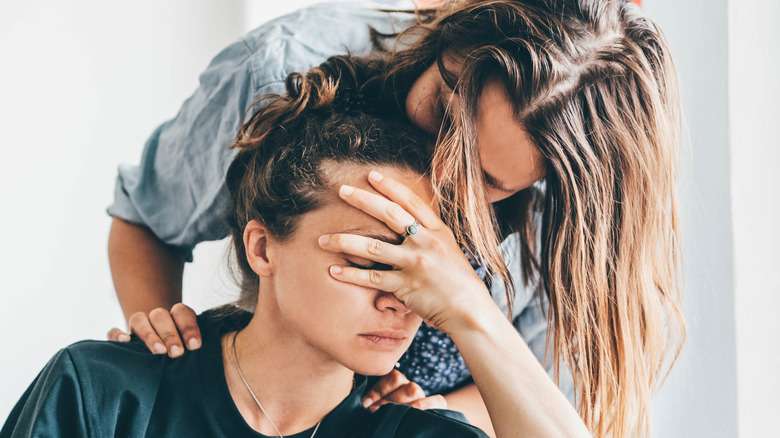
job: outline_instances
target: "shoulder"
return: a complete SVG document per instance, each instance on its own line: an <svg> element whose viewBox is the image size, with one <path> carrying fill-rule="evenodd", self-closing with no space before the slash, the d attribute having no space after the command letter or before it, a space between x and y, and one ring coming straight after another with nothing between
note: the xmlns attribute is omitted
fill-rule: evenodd
<svg viewBox="0 0 780 438"><path fill-rule="evenodd" d="M309 46L312 51L353 50L371 47L369 26L382 33L393 34L405 30L415 22L414 5L411 1L342 1L318 3L298 10L267 22L244 35L242 39L251 52L260 52L263 45L275 40Z"/></svg>
<svg viewBox="0 0 780 438"><path fill-rule="evenodd" d="M70 362L80 385L85 392L93 390L104 395L110 394L113 390L122 391L128 388L133 388L139 391L154 391L163 375L169 359L166 355L153 355L142 342L138 340L125 343L108 341L96 341L90 340L75 343L65 348L57 355L62 361L66 360Z"/></svg>
<svg viewBox="0 0 780 438"><path fill-rule="evenodd" d="M406 405L386 404L373 415L382 415L382 422L391 424L385 424L396 431L393 436L415 438L442 437L455 438L466 437L482 438L487 436L482 430L468 423L463 415L455 411L434 409L430 410L420 410Z"/></svg>
<svg viewBox="0 0 780 438"><path fill-rule="evenodd" d="M242 41L250 53L247 62L256 91L273 92L290 72L306 70L321 63L330 56L341 54L368 55L372 50L370 27L387 34L398 33L414 24L413 4L409 1L394 1L388 2L330 2L315 4L268 22L243 36ZM387 12L388 9L410 11L406 12Z"/></svg>
<svg viewBox="0 0 780 438"><path fill-rule="evenodd" d="M134 337L132 342L99 341L95 340L86 340L77 342L70 345L61 350L61 354L66 354L76 363L91 366L102 365L107 362L112 362L129 359L144 360L153 360L162 356L152 354L141 341Z"/></svg>
<svg viewBox="0 0 780 438"><path fill-rule="evenodd" d="M90 435L103 436L114 435L107 432L123 418L144 415L148 407L139 408L138 402L152 399L157 390L161 374L161 358L143 352L144 346L140 342L123 344L105 341L83 341L68 346L55 354L23 395L12 411L0 436L8 430L14 436L86 436Z"/></svg>

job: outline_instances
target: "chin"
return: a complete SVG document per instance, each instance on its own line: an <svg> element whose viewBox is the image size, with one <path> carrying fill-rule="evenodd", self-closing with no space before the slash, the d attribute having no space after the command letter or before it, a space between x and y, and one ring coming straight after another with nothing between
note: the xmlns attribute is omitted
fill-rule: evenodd
<svg viewBox="0 0 780 438"><path fill-rule="evenodd" d="M384 376L392 371L400 358L400 356L391 358L383 358L378 355L374 355L377 357L370 357L363 360L356 360L344 365L355 373L366 376Z"/></svg>

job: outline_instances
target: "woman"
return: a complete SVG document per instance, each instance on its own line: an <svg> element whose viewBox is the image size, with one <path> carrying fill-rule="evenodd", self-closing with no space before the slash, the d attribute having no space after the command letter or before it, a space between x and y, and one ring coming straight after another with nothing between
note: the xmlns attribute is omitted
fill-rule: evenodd
<svg viewBox="0 0 780 438"><path fill-rule="evenodd" d="M448 3L432 13L433 18L399 35L401 49L389 54L389 66L383 77L384 88L414 124L438 136L433 152L433 184L443 204L441 211L459 243L494 274L492 284L508 284L506 300L514 305L511 314L520 331L534 311L548 318L532 318L544 328L526 339L543 362L547 345L557 377L559 364L573 375L575 400L585 424L597 435L629 436L648 432L650 397L682 342L684 329L679 310L679 235L675 192L679 115L675 71L663 36L636 6L627 1L569 0L487 0ZM180 298L181 252L159 243L149 231L115 219L110 245L114 278L126 317L143 310L129 324L153 346L157 339L153 328L162 334L172 354L181 346L176 329L163 311L144 316L152 307L169 307ZM219 203L218 188L197 180L193 186L210 189L201 197L205 206L186 218L197 224L157 232L166 242L177 243L182 234L204 228L198 219L219 214L199 214ZM415 252L443 265L431 272L452 272L464 256L438 254L436 250L446 246L434 238ZM444 390L450 406L470 414L474 399L473 384ZM172 314L186 341L194 339L192 325L179 312ZM213 71L222 84L242 84L223 69ZM516 247L516 253L502 254L497 244L505 237ZM144 278L148 283L130 291L123 282ZM384 194L401 206L409 205L409 199L396 194ZM419 270L414 280L422 285L430 281L425 272ZM148 225L142 216L127 214L127 220ZM505 267L514 263L520 267L510 279ZM141 243L153 249L159 259L150 259ZM135 200L152 199L141 190ZM146 148L148 153L161 145L157 142ZM512 283L521 293L511 297ZM207 149L215 156L219 143ZM414 376L414 366L403 371ZM122 217L117 207L111 212Z"/></svg>
<svg viewBox="0 0 780 438"><path fill-rule="evenodd" d="M241 288L240 306L253 309L253 313L230 306L207 312L198 319L206 341L204 347L177 360L150 354L140 342L121 344L86 340L58 352L18 403L0 433L0 437L33 436L249 436L352 437L392 436L405 437L483 437L483 433L452 411L422 411L399 405L388 405L371 415L359 402L367 387L365 375L384 375L390 371L411 342L422 320L390 293L336 281L329 276L329 266L335 263L372 268L374 263L364 258L325 251L316 245L321 232L356 232L396 243L402 238L377 219L349 206L332 194L338 186L345 183L371 190L364 175L376 168L413 188L432 204L424 137L403 121L377 117L354 108L347 88L356 84L352 60L334 59L305 76L290 76L290 95L276 98L250 120L236 145L239 151L225 178L232 199L231 231Z"/></svg>

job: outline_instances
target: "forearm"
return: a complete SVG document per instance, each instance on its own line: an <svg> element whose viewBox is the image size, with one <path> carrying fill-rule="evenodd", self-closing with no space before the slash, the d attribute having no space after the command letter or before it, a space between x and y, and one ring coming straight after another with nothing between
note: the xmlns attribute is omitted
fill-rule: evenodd
<svg viewBox="0 0 780 438"><path fill-rule="evenodd" d="M109 261L115 290L126 321L135 313L140 311L147 312L159 307L169 309L176 303L181 301L184 260L182 253L176 248L168 246L161 241L150 231L144 227L135 225L118 218L114 218L110 232L108 246Z"/></svg>
<svg viewBox="0 0 780 438"><path fill-rule="evenodd" d="M496 307L489 302L480 313L480 319L472 321L449 333L467 364L484 401L497 437L502 438L523 436L544 437L563 437L590 436L589 432L573 407L550 378L521 337Z"/></svg>
<svg viewBox="0 0 780 438"><path fill-rule="evenodd" d="M460 412L464 415L471 424L481 429L491 437L495 437L496 435L492 425L488 411L476 385L471 384L445 395L448 409Z"/></svg>

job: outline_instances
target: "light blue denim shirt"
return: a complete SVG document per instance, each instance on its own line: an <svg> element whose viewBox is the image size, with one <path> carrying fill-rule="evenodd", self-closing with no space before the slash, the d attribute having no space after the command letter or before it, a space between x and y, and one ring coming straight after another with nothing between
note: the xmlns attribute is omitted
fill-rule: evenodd
<svg viewBox="0 0 780 438"><path fill-rule="evenodd" d="M325 3L311 6L267 23L247 34L218 54L200 77L198 89L182 106L176 117L159 126L146 143L139 165L120 165L117 177L114 202L108 209L109 214L147 227L164 242L182 248L189 261L195 245L204 241L223 239L228 233L225 215L230 204L224 179L235 152L228 147L238 131L245 110L260 95L284 93L284 80L290 72L304 72L336 54L364 55L373 50L369 35L369 25L382 33L397 33L414 23L413 4L407 1L354 2ZM547 327L545 302L532 298L536 282L525 288L520 268L518 238L513 234L501 244L517 288L512 320L540 362L544 360ZM495 277L491 291L493 298L506 313L506 301L503 282ZM571 398L571 382L564 377L560 388ZM410 12L381 12L383 8ZM551 372L549 357L544 366Z"/></svg>

